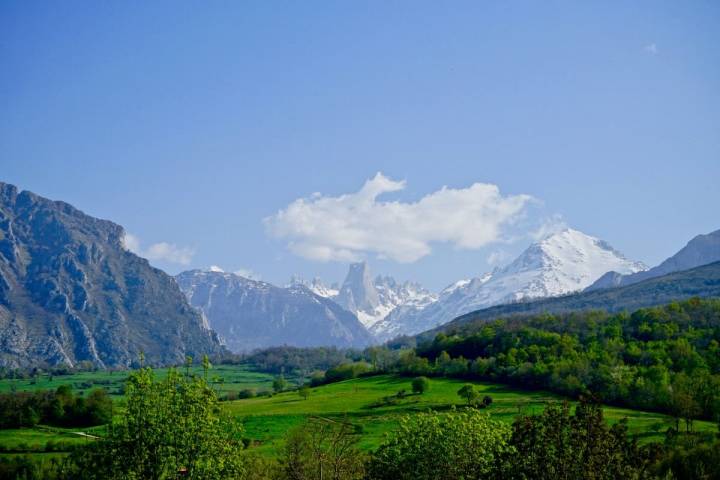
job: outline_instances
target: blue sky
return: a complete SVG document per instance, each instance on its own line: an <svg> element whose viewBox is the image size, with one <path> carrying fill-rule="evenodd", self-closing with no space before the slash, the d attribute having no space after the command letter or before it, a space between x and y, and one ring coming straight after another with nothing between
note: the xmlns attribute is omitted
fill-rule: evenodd
<svg viewBox="0 0 720 480"><path fill-rule="evenodd" d="M528 246L541 224L563 223L604 239L632 258L654 265L684 245L692 236L720 228L720 3L712 1L668 2L246 2L2 2L0 13L0 179L51 198L66 200L90 214L123 224L155 264L171 272L217 264L228 270L249 269L272 282L283 283L293 273L340 281L349 259L366 256L376 272L421 281L435 290L459 278L477 275ZM338 197L357 192L380 171L386 188L352 224L330 228L358 207L354 204L337 209ZM420 201L447 185L440 208ZM475 183L497 187L495 197L470 188ZM456 213L453 224L445 224L446 212ZM365 239L352 236L365 227ZM459 225L467 218L468 236Z"/></svg>

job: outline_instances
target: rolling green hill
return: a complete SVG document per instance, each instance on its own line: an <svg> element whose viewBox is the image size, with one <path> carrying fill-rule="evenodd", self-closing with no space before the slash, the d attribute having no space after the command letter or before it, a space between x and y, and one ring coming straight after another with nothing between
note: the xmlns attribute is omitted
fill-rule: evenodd
<svg viewBox="0 0 720 480"><path fill-rule="evenodd" d="M444 378L432 378L429 392L422 395L411 394L411 378L392 375L380 375L345 381L313 388L308 399L302 399L295 390L268 397L261 397L224 403L226 410L243 423L246 435L259 450L270 455L276 455L283 446L282 438L287 430L300 424L310 417L322 417L352 423L360 437L360 447L365 450L372 450L378 446L386 433L394 429L402 415L429 410L443 411L454 407L464 409L464 402L456 393L466 381ZM560 396L541 391L525 391L498 384L483 382L469 382L476 385L482 396L487 395L492 396L493 402L487 411L491 416L509 423L518 413L540 413L545 402L563 400ZM615 422L627 416L631 433L638 435L641 441L661 440L666 429L675 423L673 418L660 414L606 406L605 413L610 422ZM712 422L696 422L695 429L713 431L717 428ZM386 402L386 397L394 397L400 389L407 392L404 398L393 398Z"/></svg>

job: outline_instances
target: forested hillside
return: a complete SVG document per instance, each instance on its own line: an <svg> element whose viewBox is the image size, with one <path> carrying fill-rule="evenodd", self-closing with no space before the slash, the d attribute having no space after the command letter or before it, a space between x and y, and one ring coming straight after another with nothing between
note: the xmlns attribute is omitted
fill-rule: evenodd
<svg viewBox="0 0 720 480"><path fill-rule="evenodd" d="M573 396L589 393L606 403L667 412L678 417L715 419L720 413L720 300L695 298L680 302L674 302L664 306L640 309L630 314L593 311L538 315L522 318L499 319L488 323L469 323L419 345L416 350L417 357L401 359L401 368L410 369L414 373L431 373L455 376L467 376L518 385L528 388L542 388Z"/></svg>

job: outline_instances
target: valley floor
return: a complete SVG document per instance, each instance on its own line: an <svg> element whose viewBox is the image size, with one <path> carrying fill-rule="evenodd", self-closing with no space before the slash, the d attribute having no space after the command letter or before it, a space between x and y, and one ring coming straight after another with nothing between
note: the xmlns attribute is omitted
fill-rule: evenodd
<svg viewBox="0 0 720 480"><path fill-rule="evenodd" d="M395 427L403 415L432 409L437 411L465 407L457 392L464 383L474 383L482 396L489 395L494 401L485 411L493 417L509 423L520 413L540 413L545 402L563 400L560 396L540 391L525 391L498 384L431 377L429 391L421 395L411 394L411 378L392 375L379 375L345 381L312 388L308 398L304 399L294 390L274 395L222 402L222 408L244 425L244 435L258 452L271 456L281 454L285 432L309 418L320 417L351 423L358 434L360 448L367 451L374 449L382 442L384 435ZM40 426L33 428L0 430L0 456L28 453L35 457L47 459L61 455L73 446L93 440L84 434L102 436L105 430L104 426L85 429L67 429ZM0 391L9 391L13 381L12 389L27 390L55 388L61 384L69 384L83 391L103 385L113 391L117 407L116 414L124 408L120 387L127 374L123 372L96 372L57 377L51 381L42 379L32 383L28 380L0 380ZM666 429L674 423L674 418L661 414L606 406L604 415L611 424L627 417L631 433L638 436L641 442L662 441ZM259 391L271 389L273 376L252 371L245 366L221 365L211 370L210 377L216 377L216 388L223 394L253 387ZM694 425L697 431L715 431L716 427L714 423L697 421ZM400 399L395 395L402 389L406 395Z"/></svg>
<svg viewBox="0 0 720 480"><path fill-rule="evenodd" d="M430 378L430 390L422 395L411 394L411 378L391 375L382 375L355 379L313 388L308 399L301 398L297 392L286 392L270 397L261 397L225 403L227 410L244 424L245 436L252 439L258 449L271 455L277 454L282 447L282 437L288 429L300 424L310 417L321 417L352 423L360 436L360 447L365 450L373 450L382 442L384 435L397 425L402 415L429 410L444 410L464 407L464 403L456 393L466 382L476 385L482 396L490 395L494 402L485 410L493 417L509 423L520 413L540 413L545 402L563 400L561 396L539 391L524 391L497 384L441 378ZM611 424L627 417L631 434L637 435L641 442L662 441L666 429L674 424L674 418L662 414L612 407L604 407L605 417ZM694 425L696 431L716 431L716 426L711 422L696 421ZM405 390L405 397L386 402L382 399L394 395L401 390Z"/></svg>

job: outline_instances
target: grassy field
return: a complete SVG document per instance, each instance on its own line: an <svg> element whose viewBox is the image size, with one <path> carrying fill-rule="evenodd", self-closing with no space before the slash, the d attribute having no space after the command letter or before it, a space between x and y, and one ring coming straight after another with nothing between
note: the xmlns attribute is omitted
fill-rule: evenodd
<svg viewBox="0 0 720 480"><path fill-rule="evenodd" d="M61 385L70 385L75 392L82 392L86 395L95 388L105 388L119 405L116 411L122 411L122 387L130 373L126 371L100 371L96 372L82 372L69 375L56 375L51 379L43 374L37 379L0 379L0 394L14 391L54 390ZM105 427L67 429L43 426L33 428L0 430L0 453L8 455L12 452L30 452L34 455L56 455L48 453L36 453L44 451L48 443L52 441L54 450L67 450L74 445L82 444L92 440L76 432L102 436ZM272 383L275 377L269 374L253 371L244 365L219 365L212 368L208 376L213 382L214 388L222 394L232 391L237 392L244 389L254 389L258 391L272 390ZM202 367L191 367L190 372L199 375L203 374ZM154 370L157 376L167 375L168 368Z"/></svg>
<svg viewBox="0 0 720 480"><path fill-rule="evenodd" d="M430 391L422 395L408 395L394 404L385 404L382 398L393 395L402 389L411 392L411 379L396 376L384 375L356 379L314 388L306 401L295 392L287 392L270 397L248 399L225 403L226 409L244 424L246 436L255 442L259 450L272 454L276 453L282 446L282 437L288 429L300 424L312 416L340 419L353 423L361 433L360 447L368 451L379 445L385 434L394 428L403 414L430 410L441 411L455 407L462 408L463 403L456 391L464 384L469 382L443 378L431 379ZM563 399L547 392L534 392L522 391L495 384L473 382L482 394L492 396L493 404L485 410L493 417L510 423L518 413L540 413L546 402ZM662 440L664 430L675 422L672 418L659 414L612 407L605 407L605 416L612 423L627 417L631 433L638 436L641 442ZM710 422L695 422L696 430L716 430L716 425Z"/></svg>
<svg viewBox="0 0 720 480"><path fill-rule="evenodd" d="M122 387L128 376L128 371L99 371L95 372L83 372L66 375L49 377L45 374L41 375L36 379L0 379L0 393L5 393L13 390L20 391L29 391L55 389L61 385L70 385L74 391L86 394L96 388L105 388L111 395L118 397L122 396ZM218 365L211 368L209 375L209 380L216 379L213 383L220 392L237 391L249 388L254 388L258 390L271 390L274 377L269 374L253 371L245 365ZM198 366L190 367L190 372L202 376L202 368ZM167 374L168 368L154 370L159 377ZM180 367L181 372L185 371L184 367Z"/></svg>
<svg viewBox="0 0 720 480"><path fill-rule="evenodd" d="M466 381L440 378L431 379L430 390L422 395L411 395L411 379L392 375L382 375L356 379L313 388L308 399L301 398L296 391L222 403L224 409L244 425L245 436L253 441L254 448L265 454L276 455L282 447L284 436L288 429L301 424L310 417L322 417L345 420L356 426L361 449L368 450L377 448L386 433L394 429L402 415L430 410L441 411L455 407L462 408L464 404L456 392ZM60 429L41 427L28 429L0 430L0 452L41 452L50 441L57 445L78 445L92 440L77 433L81 432L102 436L105 427L86 429ZM510 423L518 413L539 413L546 402L561 400L559 396L547 392L518 390L497 384L474 382L481 394L492 396L493 404L485 410L493 417ZM77 390L87 391L97 387L112 388L122 409L121 387L127 372L96 372L44 379L34 384L27 380L0 380L0 391L10 391L10 382L14 382L17 391L58 387L62 384L70 384ZM611 407L605 407L605 415L610 423L627 417L631 433L637 435L642 442L662 440L664 431L675 421L671 418L660 414ZM271 389L274 376L252 371L244 366L221 365L211 370L210 377L222 377L224 381L215 385L222 392L254 388L260 391ZM717 426L710 422L695 422L695 429L715 431ZM404 398L386 402L384 398L393 396L402 389L408 393ZM160 369L157 374L162 375L168 370ZM201 369L195 368L194 373L200 373ZM52 453L35 455L58 455Z"/></svg>

